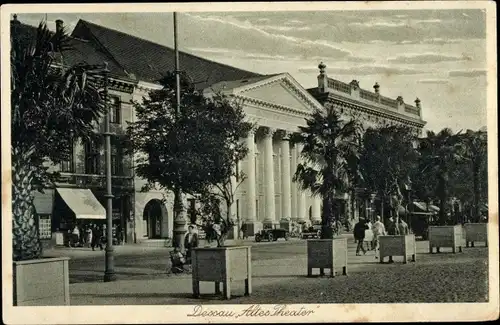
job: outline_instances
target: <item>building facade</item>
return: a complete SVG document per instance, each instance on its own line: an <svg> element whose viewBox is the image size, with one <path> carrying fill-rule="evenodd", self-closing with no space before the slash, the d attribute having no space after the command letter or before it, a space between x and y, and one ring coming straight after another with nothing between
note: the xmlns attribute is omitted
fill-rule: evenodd
<svg viewBox="0 0 500 325"><path fill-rule="evenodd" d="M290 145L289 136L305 124L305 120L316 109L321 109L325 106L334 106L344 114L357 116L367 125L386 123L401 123L413 127L417 132L426 124L422 120L420 102L415 106L406 105L400 97L396 101L379 95L378 87L374 94L361 89L356 81L346 84L327 77L324 65L320 65L317 88L306 90L288 73L263 75L235 68L181 52L180 56L181 68L195 86L207 96L221 92L239 101L249 121L259 126L244 141L250 149L247 157L236 166L247 176L238 189L232 215L247 224L250 236L264 227L278 226L289 228L292 221L303 223L319 223L321 219L321 200L302 190L292 180L299 159L300 147ZM160 191L140 191L145 182L134 174L134 162L137 157L124 155L119 140L124 137L127 123L135 121L134 102L139 102L151 90L160 88L157 81L167 72L174 70L174 53L172 49L120 32L80 20L71 34L75 50L65 57L66 64L84 61L93 64L107 62L110 70L109 92L111 96L111 130L113 134L112 149L113 217L124 233L124 242L131 243L154 239L172 238L173 232L173 195ZM101 220L105 218L100 208L92 209L89 198L83 199L83 191L90 190L102 207L105 203L104 151L103 140L88 143L75 143L72 160L53 167L61 171L62 180L44 194L37 194L35 204L46 233L66 231L68 220L85 222L85 216ZM73 189L72 199L60 193L62 188ZM103 133L103 122L95 126L98 134ZM344 204L342 208L352 215L352 207ZM340 202L349 201L349 196L338 197ZM87 201L88 213L80 211ZM186 208L190 198L186 198Z"/></svg>

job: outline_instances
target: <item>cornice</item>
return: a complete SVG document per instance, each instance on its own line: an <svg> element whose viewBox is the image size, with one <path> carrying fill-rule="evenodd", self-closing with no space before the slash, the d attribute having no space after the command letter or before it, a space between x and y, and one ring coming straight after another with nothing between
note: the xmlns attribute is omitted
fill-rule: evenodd
<svg viewBox="0 0 500 325"><path fill-rule="evenodd" d="M292 108L288 106L273 103L269 102L263 100L250 97L248 97L238 94L232 96L234 96L234 98L240 99L244 102L248 102L261 107L274 110L283 112L294 115L297 115L301 117L306 117L310 116L312 112L306 112Z"/></svg>
<svg viewBox="0 0 500 325"><path fill-rule="evenodd" d="M349 98L343 97L332 93L328 94L327 102L333 102L342 106L376 116L390 119L399 122L419 127L425 126L426 122L422 120L416 119L406 115L401 114L397 112L383 111L378 107L371 105L359 102Z"/></svg>

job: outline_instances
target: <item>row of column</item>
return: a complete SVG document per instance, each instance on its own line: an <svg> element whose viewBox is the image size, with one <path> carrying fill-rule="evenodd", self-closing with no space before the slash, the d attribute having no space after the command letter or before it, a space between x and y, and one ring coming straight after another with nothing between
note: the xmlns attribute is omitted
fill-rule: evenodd
<svg viewBox="0 0 500 325"><path fill-rule="evenodd" d="M282 215L279 221L276 217L275 196L274 180L275 182L273 151L273 136L277 130L270 128L263 128L264 189L265 201L265 215L263 221L264 227L268 227L281 221L288 222L292 220L300 222L305 222L308 218L306 199L307 199L306 191L299 188L298 184L292 182L292 175L295 173L297 164L300 162L301 145L296 145L290 152L289 133L280 130L281 166L281 182L282 196L281 194ZM247 191L246 195L247 215L247 223L256 222L256 186L255 155L255 133L251 131L246 140L246 144L248 148L248 161L246 173ZM313 196L312 211L312 221L317 221L321 220L321 199Z"/></svg>

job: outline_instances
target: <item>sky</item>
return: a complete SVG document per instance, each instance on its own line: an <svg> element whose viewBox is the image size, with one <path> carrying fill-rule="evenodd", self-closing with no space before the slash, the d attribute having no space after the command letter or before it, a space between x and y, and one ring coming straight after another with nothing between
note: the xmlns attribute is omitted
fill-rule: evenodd
<svg viewBox="0 0 500 325"><path fill-rule="evenodd" d="M456 131L464 129L478 129L486 125L486 13L478 9L460 10L400 10L257 12L206 12L180 13L178 17L179 49L183 51L250 71L265 74L288 72L305 88L317 87L318 63L325 62L328 77L348 83L354 79L359 81L361 88L373 91L373 85L378 81L381 94L393 98L401 95L407 103L413 105L416 97L420 98L427 129L437 131L447 126ZM70 32L81 18L82 19L159 43L173 48L173 19L170 13L51 13L47 15L48 27L55 29L55 19L62 19ZM27 24L37 25L46 14L19 14L18 19Z"/></svg>

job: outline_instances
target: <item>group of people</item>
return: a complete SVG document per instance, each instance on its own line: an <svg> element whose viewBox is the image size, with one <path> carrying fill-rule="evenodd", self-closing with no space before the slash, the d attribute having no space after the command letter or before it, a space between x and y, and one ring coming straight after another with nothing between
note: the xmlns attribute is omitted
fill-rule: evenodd
<svg viewBox="0 0 500 325"><path fill-rule="evenodd" d="M379 243L379 237L386 235L408 235L410 232L408 225L406 222L398 217L394 218L390 217L387 222L387 230L379 215L376 216L376 221L372 224L361 217L359 221L354 227L354 237L357 242L356 255L359 256L361 251L366 255L366 251L364 247L365 235L365 231L371 229L373 234L373 238L371 243L371 247L375 252L375 258L378 259ZM389 257L389 262L392 263L393 261L392 257L393 256Z"/></svg>
<svg viewBox="0 0 500 325"><path fill-rule="evenodd" d="M188 232L184 238L184 255L179 247L175 247L173 251L170 254L172 265L172 273L180 273L184 272L184 265L188 265L191 264L192 249L199 247L199 239L194 225L190 225L188 228Z"/></svg>

